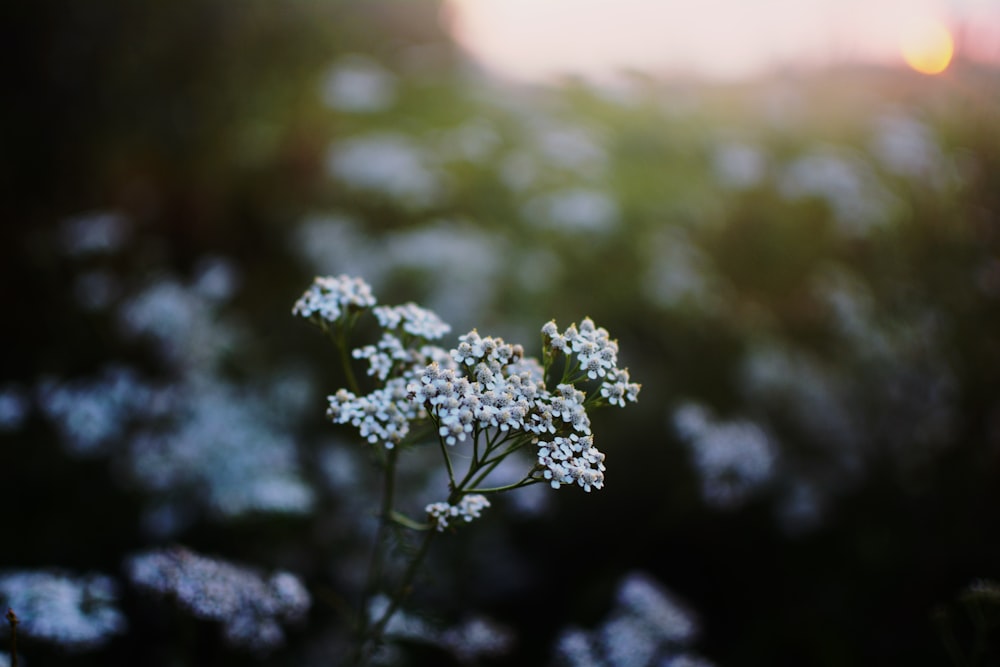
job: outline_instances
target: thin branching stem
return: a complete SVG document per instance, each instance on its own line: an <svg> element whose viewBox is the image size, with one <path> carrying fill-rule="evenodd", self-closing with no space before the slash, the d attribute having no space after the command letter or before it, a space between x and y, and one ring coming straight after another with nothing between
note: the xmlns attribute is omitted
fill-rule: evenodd
<svg viewBox="0 0 1000 667"><path fill-rule="evenodd" d="M378 525L371 555L365 586L363 590L357 631L358 637L355 657L351 664L363 664L363 648L370 633L367 609L383 576L386 544L390 523L396 521L394 514L396 464L398 457L398 447L388 450L384 472L381 508L378 517Z"/></svg>
<svg viewBox="0 0 1000 667"><path fill-rule="evenodd" d="M411 559L400 583L383 614L371 629L370 633L362 642L360 649L361 664L363 664L382 642L387 627L392 618L412 592L414 579L427 553L437 531L431 529L425 533L418 550Z"/></svg>
<svg viewBox="0 0 1000 667"><path fill-rule="evenodd" d="M516 483L497 487L483 488L471 488L464 491L465 494L470 494L477 493L481 494L505 492L533 484L538 482L541 480L528 476Z"/></svg>
<svg viewBox="0 0 1000 667"><path fill-rule="evenodd" d="M484 481L493 470L509 455L524 445L526 443L522 442L516 442L508 447L505 451L494 458L483 460L475 472L481 473L476 477L472 483L473 487L477 486ZM496 444L496 448L508 439L505 439Z"/></svg>
<svg viewBox="0 0 1000 667"><path fill-rule="evenodd" d="M17 627L19 620L12 608L8 608L6 616L11 629L11 658L10 663L11 667L17 667L18 661L16 644L17 636Z"/></svg>
<svg viewBox="0 0 1000 667"><path fill-rule="evenodd" d="M451 461L444 438L439 435L438 438L440 449L445 462L449 478L450 487L453 491L456 487L456 484L452 465Z"/></svg>
<svg viewBox="0 0 1000 667"><path fill-rule="evenodd" d="M335 337L335 342L338 349L341 363L349 390L356 395L360 394L360 386L354 373L349 353L346 331L346 327L338 327Z"/></svg>

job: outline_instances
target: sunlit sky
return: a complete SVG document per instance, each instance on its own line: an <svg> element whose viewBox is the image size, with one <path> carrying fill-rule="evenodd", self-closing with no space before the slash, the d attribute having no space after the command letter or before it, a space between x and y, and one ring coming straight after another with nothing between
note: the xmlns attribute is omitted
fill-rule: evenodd
<svg viewBox="0 0 1000 667"><path fill-rule="evenodd" d="M486 67L510 78L539 81L571 73L598 79L629 69L665 74L697 75L729 80L757 74L774 66L864 62L909 65L928 74L947 68L951 37L958 52L973 59L1000 61L1000 0L447 0L445 17L460 44Z"/></svg>

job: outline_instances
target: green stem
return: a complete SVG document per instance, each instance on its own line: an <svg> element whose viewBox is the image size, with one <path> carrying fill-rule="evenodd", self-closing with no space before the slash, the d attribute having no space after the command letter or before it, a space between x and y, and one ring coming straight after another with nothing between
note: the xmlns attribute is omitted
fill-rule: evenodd
<svg viewBox="0 0 1000 667"><path fill-rule="evenodd" d="M504 486L485 488L472 488L462 491L463 495L472 494L474 493L483 494L503 492L527 486L538 482L539 480L529 476L516 483Z"/></svg>
<svg viewBox="0 0 1000 667"><path fill-rule="evenodd" d="M418 522L403 514L392 510L391 517L395 523L407 528L418 531L424 531L431 528L430 524Z"/></svg>
<svg viewBox="0 0 1000 667"><path fill-rule="evenodd" d="M18 663L16 644L17 634L16 630L19 621L13 609L9 608L6 617L11 627L11 659L10 663L11 667L17 667Z"/></svg>
<svg viewBox="0 0 1000 667"><path fill-rule="evenodd" d="M474 476L481 468L481 465L476 461L474 459L462 480L456 485L453 484L452 489L447 501L449 504L453 504L459 500L465 493L464 489Z"/></svg>
<svg viewBox="0 0 1000 667"><path fill-rule="evenodd" d="M398 448L389 449L384 471L384 476L381 508L366 581L361 600L357 647L353 664L361 664L363 648L369 633L368 606L383 576L385 543L390 522L394 520L393 509L395 490L395 477Z"/></svg>
<svg viewBox="0 0 1000 667"><path fill-rule="evenodd" d="M481 462L481 466L477 468L476 472L482 471L471 484L476 486L484 481L489 474L509 455L527 443L523 442L516 442L507 448L503 453L492 459L487 459ZM507 438L495 444L498 446L507 440Z"/></svg>
<svg viewBox="0 0 1000 667"><path fill-rule="evenodd" d="M391 599L389 605L375 624L371 629L370 635L362 645L361 654L362 661L366 660L381 643L387 626L391 619L412 592L412 583L429 549L431 543L438 530L429 530L425 534L418 551L411 560L395 593Z"/></svg>
<svg viewBox="0 0 1000 667"><path fill-rule="evenodd" d="M943 609L937 612L934 617L943 644L953 663L957 667L962 667L968 664L963 655L963 653L959 646L953 631L949 610Z"/></svg>
<svg viewBox="0 0 1000 667"><path fill-rule="evenodd" d="M360 395L360 387L353 370L348 349L346 327L338 327L334 341L338 349L341 362L349 390L356 395Z"/></svg>
<svg viewBox="0 0 1000 667"><path fill-rule="evenodd" d="M449 481L451 490L454 490L456 487L453 468L444 438L438 432L438 440L441 452L445 462L449 477ZM435 426L438 422L434 419Z"/></svg>

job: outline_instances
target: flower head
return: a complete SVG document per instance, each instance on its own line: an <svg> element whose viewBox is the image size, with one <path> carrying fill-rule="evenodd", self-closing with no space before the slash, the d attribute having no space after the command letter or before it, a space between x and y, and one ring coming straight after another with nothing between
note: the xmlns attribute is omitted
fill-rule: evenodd
<svg viewBox="0 0 1000 667"><path fill-rule="evenodd" d="M374 314L383 328L393 330L400 328L407 333L428 340L438 340L451 330L450 326L439 318L433 311L423 308L411 302L400 306L379 306L373 309Z"/></svg>
<svg viewBox="0 0 1000 667"><path fill-rule="evenodd" d="M428 515L436 524L436 530L442 531L449 526L449 520L462 518L465 522L470 522L474 519L479 518L483 509L491 505L486 497L480 494L469 494L462 497L457 506L444 502L431 503L425 508Z"/></svg>
<svg viewBox="0 0 1000 667"><path fill-rule="evenodd" d="M316 277L313 283L293 306L292 314L309 319L318 319L330 323L335 323L345 310L360 309L374 306L376 302L369 285L360 278L341 275L336 277Z"/></svg>

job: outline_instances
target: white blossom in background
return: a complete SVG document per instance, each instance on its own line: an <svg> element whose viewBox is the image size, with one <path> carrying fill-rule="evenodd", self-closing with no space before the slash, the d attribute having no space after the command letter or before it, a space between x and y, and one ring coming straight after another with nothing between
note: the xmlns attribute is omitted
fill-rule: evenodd
<svg viewBox="0 0 1000 667"><path fill-rule="evenodd" d="M0 605L5 610L9 608L14 610L19 620L18 632L26 638L53 643L72 650L90 650L99 648L126 629L126 620L116 605L118 600L117 585L113 579L105 575L91 574L76 577L60 572L36 571L0 571Z"/></svg>
<svg viewBox="0 0 1000 667"><path fill-rule="evenodd" d="M419 283L428 287L420 302L450 323L470 325L490 310L509 268L510 246L505 237L464 221L436 220L417 227L386 232L377 239L366 235L361 224L345 215L332 214L307 218L299 227L295 235L294 248L314 269L333 268L353 274L363 273L371 285L379 286L398 273L419 274ZM532 280L526 272L517 272L517 279ZM537 271L540 276L549 267L541 266ZM453 288L459 283L464 287L460 290Z"/></svg>
<svg viewBox="0 0 1000 667"><path fill-rule="evenodd" d="M320 215L316 214L307 217L296 229L291 236L291 247L317 275L327 275L335 271L355 275L365 274L371 284L378 284L382 273L382 245L364 235L361 223L348 215L334 212Z"/></svg>
<svg viewBox="0 0 1000 667"><path fill-rule="evenodd" d="M591 630L569 627L561 633L554 646L552 663L557 667L660 667L681 660L702 660L688 650L698 635L698 623L693 613L671 593L645 572L634 571L627 574L619 583L613 605L601 623Z"/></svg>
<svg viewBox="0 0 1000 667"><path fill-rule="evenodd" d="M900 467L922 463L952 440L957 423L957 380L947 352L949 315L939 310L909 308L905 311L886 311L865 281L843 267L829 266L815 275L811 288L816 303L825 305L829 331L838 337L839 356L831 360L780 341L759 341L746 355L739 373L744 393L750 402L785 415L825 457L826 467L839 469L839 479L811 480L825 486L835 484L842 493L849 478L856 480L873 455L890 454ZM868 396L863 404L857 399L862 394Z"/></svg>
<svg viewBox="0 0 1000 667"><path fill-rule="evenodd" d="M772 480L776 469L777 449L770 436L757 424L748 420L718 421L703 406L690 403L680 406L673 414L673 424L678 435L689 448L700 479L703 500L708 504L723 509L731 509L739 506Z"/></svg>
<svg viewBox="0 0 1000 667"><path fill-rule="evenodd" d="M527 295L543 295L552 285L559 284L568 269L564 264L564 259L556 252L543 246L531 248L520 248L516 252L518 271L514 272L515 289Z"/></svg>
<svg viewBox="0 0 1000 667"><path fill-rule="evenodd" d="M849 383L833 368L803 351L798 351L777 342L762 342L750 348L745 355L739 371L741 390L751 404L767 406L777 409L807 434L816 446L826 448L835 458L827 463L836 462L842 484L856 476L860 465L859 456L866 440L861 415L853 403Z"/></svg>
<svg viewBox="0 0 1000 667"><path fill-rule="evenodd" d="M14 384L10 384L0 387L0 432L18 430L26 419L31 408L31 401L26 391Z"/></svg>
<svg viewBox="0 0 1000 667"><path fill-rule="evenodd" d="M395 76L372 58L358 54L348 54L338 59L328 70L321 84L322 99L327 106L338 111L357 113L369 113L383 111L391 107L396 99L397 80Z"/></svg>
<svg viewBox="0 0 1000 667"><path fill-rule="evenodd" d="M151 340L166 362L189 373L210 373L219 359L237 346L241 332L228 321L219 317L218 310L220 303L215 296L209 297L196 285L190 288L170 276L153 282L137 294L127 299L119 308L117 315L123 333L128 337L139 337Z"/></svg>
<svg viewBox="0 0 1000 667"><path fill-rule="evenodd" d="M401 204L418 207L427 206L444 193L444 183L433 158L412 139L403 134L392 132L381 132L342 139L331 145L327 155L327 170L330 175L349 187L397 200Z"/></svg>
<svg viewBox="0 0 1000 667"><path fill-rule="evenodd" d="M272 401L220 381L178 387L171 410L172 419L165 427L145 429L131 440L127 460L129 469L135 481L154 496L171 497L179 488L187 491L186 500L206 509L215 517L229 518L252 513L302 514L311 511L314 501L314 493L303 477L298 460L298 451Z"/></svg>
<svg viewBox="0 0 1000 667"><path fill-rule="evenodd" d="M66 253L72 256L87 256L113 253L121 249L127 240L130 233L128 220L120 213L101 211L83 215L65 220L60 226L59 234L62 247Z"/></svg>
<svg viewBox="0 0 1000 667"><path fill-rule="evenodd" d="M607 153L596 133L581 126L576 126L550 119L539 119L531 122L533 131L528 145L536 145L550 165L573 172L585 177L597 179L603 176L607 169L608 158Z"/></svg>
<svg viewBox="0 0 1000 667"><path fill-rule="evenodd" d="M433 644L437 643L439 632L431 623L416 615L400 611L393 616L386 627L386 636ZM390 604L390 599L384 595L377 595L371 599L368 609L369 618L373 623L380 618Z"/></svg>
<svg viewBox="0 0 1000 667"><path fill-rule="evenodd" d="M774 513L778 524L787 535L792 536L801 535L818 527L827 511L827 506L830 502L830 493L821 487L817 481L808 479L800 474L789 480L788 488L783 489Z"/></svg>
<svg viewBox="0 0 1000 667"><path fill-rule="evenodd" d="M488 120L484 118L474 118L444 133L442 138L440 151L443 155L474 164L483 164L490 158L501 144L502 140L494 125Z"/></svg>
<svg viewBox="0 0 1000 667"><path fill-rule="evenodd" d="M112 459L118 471L129 474L128 483L148 493L143 522L148 534L161 538L170 537L196 517L208 515L219 520L254 513L302 514L311 511L315 495L300 471L298 449L288 429L307 403L310 390L309 379L298 371L280 370L259 389L248 385L239 388L219 376L220 361L236 349L241 331L218 312L238 287L239 275L234 265L223 257L208 257L197 262L190 287L171 277L160 278L124 302L116 314L126 336L146 336L157 344L173 380L154 385L140 378L132 368L110 366L97 377L67 380L43 379L36 390L39 410L53 422L67 451L80 455L108 454L116 445L122 455Z"/></svg>
<svg viewBox="0 0 1000 667"><path fill-rule="evenodd" d="M896 203L892 194L880 181L874 170L860 158L830 149L818 150L795 159L778 173L777 184L780 194L791 201L812 197L821 198L831 210L839 232L847 238L865 237L874 229L888 225L892 218L892 210Z"/></svg>
<svg viewBox="0 0 1000 667"><path fill-rule="evenodd" d="M812 290L818 301L828 308L831 328L853 344L859 353L873 360L889 358L896 354L896 342L891 339L889 332L879 325L877 314L879 306L868 284L845 267L829 266L817 273L813 281Z"/></svg>
<svg viewBox="0 0 1000 667"><path fill-rule="evenodd" d="M440 636L440 644L453 655L460 663L470 665L479 664L482 659L496 659L510 653L516 642L516 637L511 629L486 617L474 616L463 620L458 624L443 631Z"/></svg>
<svg viewBox="0 0 1000 667"><path fill-rule="evenodd" d="M224 257L203 257L195 264L192 290L204 298L216 302L227 302L235 296L240 286L241 276L238 268L234 262Z"/></svg>
<svg viewBox="0 0 1000 667"><path fill-rule="evenodd" d="M712 167L716 180L723 186L730 189L739 190L751 188L759 184L765 176L767 167L767 158L760 148L748 142L736 140L730 140L721 142L715 146L711 157Z"/></svg>
<svg viewBox="0 0 1000 667"><path fill-rule="evenodd" d="M725 290L709 256L700 249L682 229L668 228L657 232L646 245L646 268L642 284L643 293L650 302L664 308L691 307L714 313L724 306Z"/></svg>
<svg viewBox="0 0 1000 667"><path fill-rule="evenodd" d="M872 138L870 142L872 151L877 158L891 173L940 187L952 173L932 127L901 111L884 113L875 119Z"/></svg>
<svg viewBox="0 0 1000 667"><path fill-rule="evenodd" d="M105 270L96 269L77 274L73 279L72 292L77 303L82 308L89 311L98 311L108 308L122 292L122 287L118 278L110 272Z"/></svg>
<svg viewBox="0 0 1000 667"><path fill-rule="evenodd" d="M894 448L899 462L918 461L952 441L957 422L958 380L949 360L947 334L950 317L939 310L910 308L905 314L887 315L866 283L846 269L833 267L819 274L812 287L818 301L827 305L832 329L848 344L850 357L857 364L873 370L878 380L868 382L867 390L876 390L883 404L879 410L882 422L865 429L866 435L884 437ZM851 377L842 391L846 402L861 392L852 386L857 382Z"/></svg>
<svg viewBox="0 0 1000 667"><path fill-rule="evenodd" d="M537 182L542 169L538 159L525 150L513 150L505 155L499 162L498 173L501 180L507 188L516 193L521 193Z"/></svg>
<svg viewBox="0 0 1000 667"><path fill-rule="evenodd" d="M553 664L557 667L606 667L606 663L598 652L595 642L586 630L575 627L570 627L562 630L555 643Z"/></svg>
<svg viewBox="0 0 1000 667"><path fill-rule="evenodd" d="M322 448L318 460L318 465L330 490L337 492L342 492L346 495L357 495L358 488L364 478L363 466L354 444L337 440Z"/></svg>
<svg viewBox="0 0 1000 667"><path fill-rule="evenodd" d="M624 614L633 616L645 623L649 631L663 641L681 644L691 641L698 635L699 629L694 615L685 605L650 576L641 572L631 572L625 576L619 584L615 600L617 606Z"/></svg>
<svg viewBox="0 0 1000 667"><path fill-rule="evenodd" d="M714 667L714 663L702 657L689 654L683 654L670 658L658 667Z"/></svg>
<svg viewBox="0 0 1000 667"><path fill-rule="evenodd" d="M140 380L134 369L118 366L110 366L104 370L98 378L61 381L49 378L41 381L37 390L37 399L40 409L55 425L61 436L63 446L72 454L83 456L106 454L125 434L130 424L150 414L159 415L165 408L156 389Z"/></svg>
<svg viewBox="0 0 1000 667"><path fill-rule="evenodd" d="M128 578L138 588L154 595L170 598L197 618L221 623L224 638L230 645L263 652L267 652L282 645L285 637L282 625L303 620L311 605L311 599L300 579L291 573L279 571L267 576L255 570L219 559L202 556L183 547L138 553L128 558L125 566Z"/></svg>
<svg viewBox="0 0 1000 667"><path fill-rule="evenodd" d="M469 223L447 220L436 220L420 227L391 233L382 239L380 264L387 270L419 273L421 280L427 283L429 291L421 301L453 326L469 326L489 311L496 298L504 277L510 272L509 258L511 250L505 237L485 231Z"/></svg>
<svg viewBox="0 0 1000 667"><path fill-rule="evenodd" d="M529 221L544 228L565 232L603 234L610 232L617 226L620 220L620 212L617 202L608 194L599 190L580 187L574 187L538 196L528 201L524 208L523 215Z"/></svg>
<svg viewBox="0 0 1000 667"><path fill-rule="evenodd" d="M401 610L393 616L386 629L386 635L394 638L437 647L448 652L461 664L475 665L484 659L495 659L508 654L515 646L516 636L511 629L485 616L472 615L449 627L444 627ZM386 595L373 598L369 606L369 616L374 621L381 617L390 602Z"/></svg>

